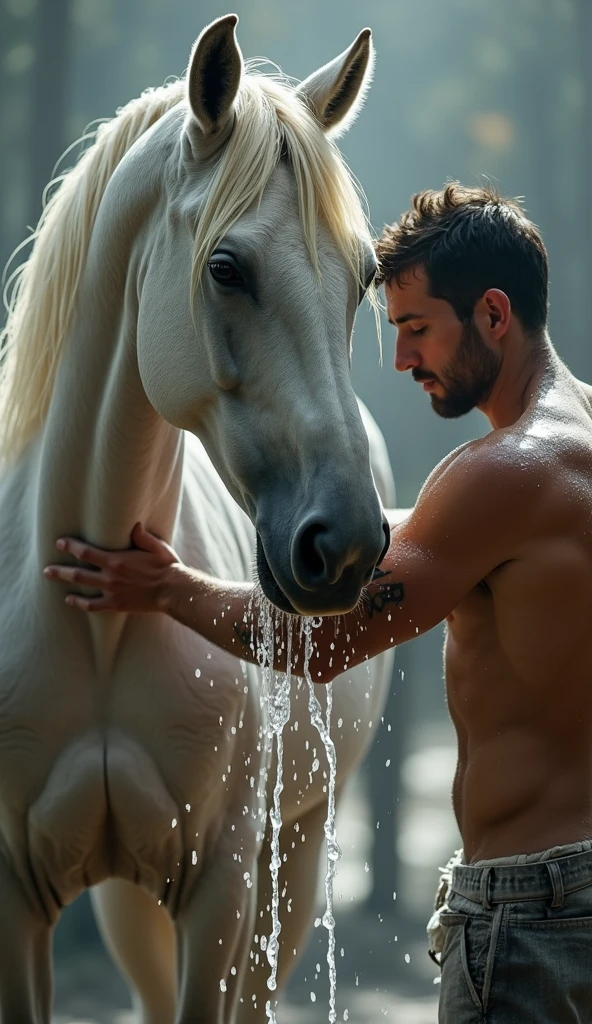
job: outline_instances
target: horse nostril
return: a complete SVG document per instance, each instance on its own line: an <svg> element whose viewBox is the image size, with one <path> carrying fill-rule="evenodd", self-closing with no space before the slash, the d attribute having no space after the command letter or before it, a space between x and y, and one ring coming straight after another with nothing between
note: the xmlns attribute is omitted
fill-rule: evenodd
<svg viewBox="0 0 592 1024"><path fill-rule="evenodd" d="M304 590L317 590L334 587L339 583L343 592L359 590L369 582L376 564L376 548L366 537L362 543L348 535L348 529L341 529L339 524L333 524L329 518L314 516L301 524L294 535L291 547L291 566L295 582ZM382 534L373 535L375 545L383 536L384 542L379 561L385 556L390 544L390 531L387 521L383 519Z"/></svg>
<svg viewBox="0 0 592 1024"><path fill-rule="evenodd" d="M327 532L326 527L319 523L311 523L301 533L299 540L298 560L307 577L310 581L319 580L324 576L326 569L326 563L318 543L320 537Z"/></svg>

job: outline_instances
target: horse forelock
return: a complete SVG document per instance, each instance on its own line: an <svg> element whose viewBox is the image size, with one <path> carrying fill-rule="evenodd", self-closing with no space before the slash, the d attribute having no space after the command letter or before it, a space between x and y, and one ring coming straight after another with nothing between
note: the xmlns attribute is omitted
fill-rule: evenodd
<svg viewBox="0 0 592 1024"><path fill-rule="evenodd" d="M260 74L256 62L248 62L235 103L235 119L232 132L220 156L206 196L200 205L196 220L191 298L194 302L207 258L234 223L254 204L260 200L271 176L282 158L288 162L294 174L304 238L309 255L317 276L321 278L317 247L317 221L322 220L355 278L361 281L364 259L364 245L370 234L363 193L336 147L327 136L306 104L283 76Z"/></svg>

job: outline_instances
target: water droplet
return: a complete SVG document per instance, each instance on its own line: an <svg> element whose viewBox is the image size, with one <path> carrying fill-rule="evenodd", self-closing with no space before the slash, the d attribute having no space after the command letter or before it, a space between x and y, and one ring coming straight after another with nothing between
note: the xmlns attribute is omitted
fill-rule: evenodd
<svg viewBox="0 0 592 1024"><path fill-rule="evenodd" d="M225 992L227 991L227 987L225 979L221 979L219 984L220 986L220 991Z"/></svg>
<svg viewBox="0 0 592 1024"><path fill-rule="evenodd" d="M175 818L173 818L171 823L171 827L174 829L177 825L177 819Z"/></svg>
<svg viewBox="0 0 592 1024"><path fill-rule="evenodd" d="M197 668L195 671L195 676L196 678L200 678L201 676L201 669Z"/></svg>

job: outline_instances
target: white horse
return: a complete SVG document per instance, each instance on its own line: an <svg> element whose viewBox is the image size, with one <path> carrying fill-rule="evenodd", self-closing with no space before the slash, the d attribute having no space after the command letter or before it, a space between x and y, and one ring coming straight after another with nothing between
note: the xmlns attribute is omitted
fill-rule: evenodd
<svg viewBox="0 0 592 1024"><path fill-rule="evenodd" d="M0 487L0 923L0 1018L3 1024L47 1024L51 1010L51 933L62 907L92 885L104 934L140 1000L144 1022L216 1024L264 1019L266 970L248 963L254 933L267 930L269 850L261 843L265 810L264 719L255 672L164 617L84 616L65 608L63 589L42 579L42 566L55 559L54 539L67 532L111 548L125 546L136 519L171 541L185 561L223 578L249 578L255 543L262 587L275 603L304 614L353 607L385 546L384 521L370 467L368 442L349 379L350 336L358 300L375 267L369 234L357 192L329 135L347 126L361 102L373 61L369 29L361 33L348 51L295 88L244 68L231 15L206 28L194 47L186 81L145 93L107 123L48 204L10 305L0 400L4 467ZM302 697L295 696L292 725L286 729L284 813L290 850L296 820L306 837L283 865L281 985L301 944L311 914L326 803L321 770L309 779L315 736ZM339 783L362 757L388 686L388 658L339 681L334 692ZM374 465L385 503L392 504L392 482L382 440L370 425Z"/></svg>

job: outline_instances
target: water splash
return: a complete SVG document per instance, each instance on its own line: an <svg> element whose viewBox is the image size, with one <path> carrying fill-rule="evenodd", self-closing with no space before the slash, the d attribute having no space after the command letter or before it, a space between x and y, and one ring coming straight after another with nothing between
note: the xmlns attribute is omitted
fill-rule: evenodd
<svg viewBox="0 0 592 1024"><path fill-rule="evenodd" d="M271 827L271 848L270 871L272 883L272 895L271 906L272 928L271 933L263 946L271 972L267 982L268 989L273 993L277 988L277 975L281 926L279 914L279 871L281 866L280 845L280 836L282 824L281 805L281 794L283 790L283 731L290 718L291 704L290 698L291 674L292 622L289 618L284 621L286 636L287 670L286 674L273 672L275 643L275 616L266 602L260 607L260 619L261 637L258 650L258 658L262 671L263 688L267 702L268 717L267 738L271 754L275 737L276 749L276 776L273 794L273 804L269 814ZM272 1001L268 1000L265 1008L268 1021L272 1024L277 1024L275 1012Z"/></svg>
<svg viewBox="0 0 592 1024"><path fill-rule="evenodd" d="M258 610L260 633L257 655L262 675L262 700L267 706L267 721L266 738L271 754L275 738L277 768L270 819L272 831L270 869L272 884L271 914L272 930L266 941L260 941L272 973L266 983L271 993L276 991L281 922L279 916L279 873L281 862L279 839L282 825L281 796L283 789L283 731L290 718L292 631L295 620L291 617L282 617L281 626L285 628L287 673L275 673L273 669L276 638L275 629L277 620L274 611L267 602L262 602ZM323 620L304 616L300 621L301 638L304 638L304 659L303 672L308 688L308 707L311 720L325 748L329 768L327 817L324 825L327 853L327 868L325 876L326 907L321 921L328 934L327 960L330 986L328 1021L333 1024L337 1021L334 898L334 880L341 851L337 841L335 824L336 750L330 734L332 706L332 682L326 686L326 712L324 717L311 675L310 664L313 651L313 629L319 626ZM268 1000L265 1007L268 1024L278 1024L272 1000Z"/></svg>
<svg viewBox="0 0 592 1024"><path fill-rule="evenodd" d="M323 721L322 709L317 697L310 671L310 663L313 647L312 629L321 624L322 619L307 618L302 620L301 631L305 641L304 660L304 674L308 687L309 699L308 704L311 721L318 733L325 748L329 768L327 816L324 827L327 851L327 869L325 877L325 888L326 908L321 922L328 932L327 962L329 971L330 992L329 999L329 1023L334 1024L337 1019L336 1002L335 920L333 911L334 889L334 879L341 851L337 841L335 823L336 751L330 733L332 706L332 682L326 685L326 717Z"/></svg>

